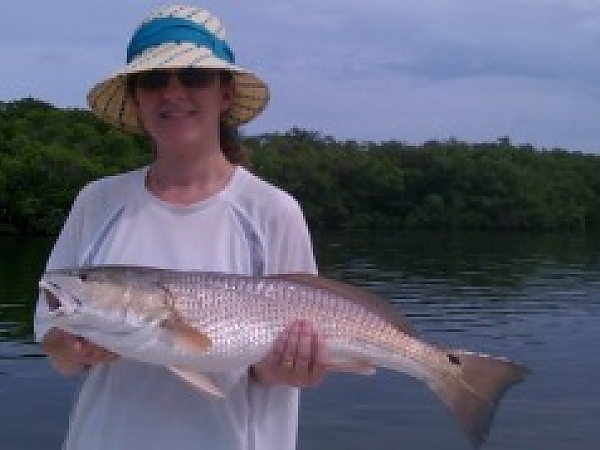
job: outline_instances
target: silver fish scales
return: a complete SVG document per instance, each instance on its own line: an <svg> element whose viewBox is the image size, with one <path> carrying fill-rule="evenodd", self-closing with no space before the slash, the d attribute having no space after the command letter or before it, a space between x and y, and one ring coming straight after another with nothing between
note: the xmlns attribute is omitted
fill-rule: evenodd
<svg viewBox="0 0 600 450"><path fill-rule="evenodd" d="M176 271L146 267L112 266L98 266L58 270L45 274L40 283L40 290L51 308L45 319L49 325L84 337L122 356L166 367L195 386L215 395L223 395L205 374L240 369L260 361L271 348L276 337L292 322L299 319L310 320L324 339L331 359L328 363L331 369L370 374L378 366L417 377L436 393L458 420L475 446L484 442L500 399L508 387L523 380L528 372L525 367L507 360L457 349L451 349L422 340L407 320L387 302L362 289L346 284L307 274L290 274L265 277L254 277L217 273Z"/></svg>

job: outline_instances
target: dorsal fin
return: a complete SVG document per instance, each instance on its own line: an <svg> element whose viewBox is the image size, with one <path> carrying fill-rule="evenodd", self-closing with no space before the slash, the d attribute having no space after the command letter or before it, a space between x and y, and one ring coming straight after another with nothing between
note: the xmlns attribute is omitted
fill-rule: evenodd
<svg viewBox="0 0 600 450"><path fill-rule="evenodd" d="M403 333L412 337L417 337L418 333L406 318L400 312L384 299L364 289L345 283L311 274L301 273L290 273L288 274L282 274L272 275L266 278L284 280L290 282L308 286L312 288L330 292L343 298L350 302L364 306L369 311L383 318Z"/></svg>

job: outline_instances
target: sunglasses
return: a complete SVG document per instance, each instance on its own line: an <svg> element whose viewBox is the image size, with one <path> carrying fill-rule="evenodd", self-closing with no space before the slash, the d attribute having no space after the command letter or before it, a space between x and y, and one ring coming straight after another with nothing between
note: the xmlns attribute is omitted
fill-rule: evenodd
<svg viewBox="0 0 600 450"><path fill-rule="evenodd" d="M168 86L171 76L175 75L184 88L203 88L213 84L219 71L194 68L183 68L175 70L151 70L138 73L133 76L131 81L132 87L134 86L147 91L157 91L165 88Z"/></svg>

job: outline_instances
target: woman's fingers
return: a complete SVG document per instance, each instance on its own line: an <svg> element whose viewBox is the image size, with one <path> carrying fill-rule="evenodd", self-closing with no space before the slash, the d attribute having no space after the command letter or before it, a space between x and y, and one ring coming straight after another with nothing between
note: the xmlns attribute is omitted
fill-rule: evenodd
<svg viewBox="0 0 600 450"><path fill-rule="evenodd" d="M91 343L83 338L66 332L57 328L51 328L45 336L43 342L43 347L50 359L54 367L65 376L72 376L78 373L85 368L97 363L103 363L112 361L118 358L118 356L106 350Z"/></svg>
<svg viewBox="0 0 600 450"><path fill-rule="evenodd" d="M99 363L105 363L113 361L119 357L117 355L78 336L73 336L72 348L76 358L78 358L80 362L86 365L91 365Z"/></svg>
<svg viewBox="0 0 600 450"><path fill-rule="evenodd" d="M260 380L268 384L286 384L298 387L308 387L315 386L322 382L326 373L326 362L327 358L325 344L310 322L301 320L292 323L277 338L272 349L262 361L255 365L254 370Z"/></svg>
<svg viewBox="0 0 600 450"><path fill-rule="evenodd" d="M315 337L311 324L306 322L299 322L297 326L297 343L295 360L294 365L294 369L297 375L304 377L310 376L311 369L315 365L316 351L314 343Z"/></svg>

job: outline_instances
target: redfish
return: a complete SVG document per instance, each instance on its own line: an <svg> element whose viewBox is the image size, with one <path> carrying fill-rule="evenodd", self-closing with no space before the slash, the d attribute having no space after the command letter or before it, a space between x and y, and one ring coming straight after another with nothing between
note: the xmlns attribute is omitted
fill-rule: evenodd
<svg viewBox="0 0 600 450"><path fill-rule="evenodd" d="M426 342L395 307L365 290L351 285L309 274L290 274L260 277L127 266L98 266L50 271L40 281L41 293L49 305L49 312L42 319L49 325L83 337L121 356L166 367L193 385L213 395L224 395L210 379L210 374L245 368L261 360L271 348L276 338L288 324L297 320L309 320L324 339L330 359L327 364L331 370L371 374L379 367L407 374L422 381L435 392L456 418L475 447L484 442L499 402L508 387L524 380L528 372L527 367L505 359Z"/></svg>

